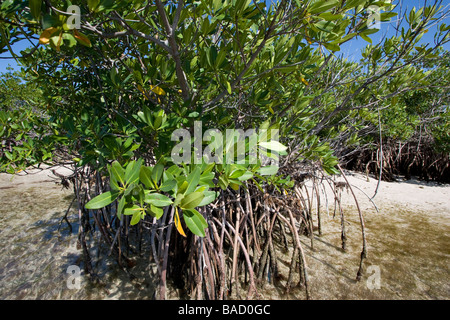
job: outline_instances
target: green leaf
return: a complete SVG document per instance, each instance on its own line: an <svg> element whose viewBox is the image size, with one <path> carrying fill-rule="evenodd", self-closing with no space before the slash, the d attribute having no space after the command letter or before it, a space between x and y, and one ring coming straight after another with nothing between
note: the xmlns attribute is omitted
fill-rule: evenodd
<svg viewBox="0 0 450 320"><path fill-rule="evenodd" d="M203 192L204 196L203 200L198 204L198 207L201 207L207 205L211 203L215 200L216 200L219 194L219 192L213 191L205 191Z"/></svg>
<svg viewBox="0 0 450 320"><path fill-rule="evenodd" d="M325 48L329 50L334 52L339 51L340 51L340 46L334 43L324 43Z"/></svg>
<svg viewBox="0 0 450 320"><path fill-rule="evenodd" d="M214 183L213 180L215 176L216 175L212 172L209 172L205 173L205 172L201 175L199 183L201 185L206 185L210 187L214 187Z"/></svg>
<svg viewBox="0 0 450 320"><path fill-rule="evenodd" d="M169 205L173 203L173 201L168 197L164 195L157 193L150 193L145 196L144 202L151 204L158 207L164 207Z"/></svg>
<svg viewBox="0 0 450 320"><path fill-rule="evenodd" d="M194 191L198 184L200 180L200 167L198 166L196 166L194 170L190 173L186 179L187 183L187 186L185 191L184 192L185 194L189 194Z"/></svg>
<svg viewBox="0 0 450 320"><path fill-rule="evenodd" d="M87 2L89 10L93 12L95 12L100 3L100 0L88 0Z"/></svg>
<svg viewBox="0 0 450 320"><path fill-rule="evenodd" d="M196 210L194 209L190 209L192 210L184 210L183 213L183 217L187 227L191 230L190 231L196 235L201 237L205 237L205 230L208 226L207 222L206 221L202 215Z"/></svg>
<svg viewBox="0 0 450 320"><path fill-rule="evenodd" d="M259 145L264 148L270 150L277 152L283 152L287 150L287 147L275 140L271 140L273 141L265 142L259 142Z"/></svg>
<svg viewBox="0 0 450 320"><path fill-rule="evenodd" d="M252 178L253 177L253 173L249 171L247 171L239 177L237 179L240 181L245 181Z"/></svg>
<svg viewBox="0 0 450 320"><path fill-rule="evenodd" d="M204 197L204 196L203 192L194 192L187 195L182 199L180 203L180 207L183 209L193 209L199 205L202 201Z"/></svg>
<svg viewBox="0 0 450 320"><path fill-rule="evenodd" d="M188 182L184 180L182 180L182 182L180 186L178 188L178 194L184 194L186 190L186 189L188 186ZM184 178L183 176L182 178Z"/></svg>
<svg viewBox="0 0 450 320"><path fill-rule="evenodd" d="M42 0L29 0L29 5L31 13L35 20L39 21L39 20L41 13Z"/></svg>
<svg viewBox="0 0 450 320"><path fill-rule="evenodd" d="M217 48L214 46L210 46L212 47L208 48L207 55L207 59L210 66L213 67L215 66L217 57Z"/></svg>
<svg viewBox="0 0 450 320"><path fill-rule="evenodd" d="M116 192L112 193L111 191L107 191L97 196L89 201L85 206L86 209L99 209L104 207L108 205L114 201L118 196L120 192Z"/></svg>
<svg viewBox="0 0 450 320"><path fill-rule="evenodd" d="M126 215L133 215L137 212L139 212L143 209L141 207L136 205L131 205L133 206L125 207L124 210L123 214Z"/></svg>
<svg viewBox="0 0 450 320"><path fill-rule="evenodd" d="M151 175L153 183L156 185L159 183L159 179L160 180L164 170L164 166L160 163L159 163L157 164L156 164L152 171L152 173Z"/></svg>
<svg viewBox="0 0 450 320"><path fill-rule="evenodd" d="M136 225L141 219L142 215L142 211L141 210L134 212L134 213L130 222L130 225Z"/></svg>
<svg viewBox="0 0 450 320"><path fill-rule="evenodd" d="M174 176L178 176L182 171L182 169L176 165L173 165L167 169L166 172L167 172L173 175Z"/></svg>
<svg viewBox="0 0 450 320"><path fill-rule="evenodd" d="M168 192L173 191L177 184L176 180L172 179L173 180L168 180L163 183L160 187L160 190L164 192Z"/></svg>
<svg viewBox="0 0 450 320"><path fill-rule="evenodd" d="M110 169L110 173L113 178L118 182L120 182L123 187L125 184L125 174L124 170L120 164L116 161L114 161L111 166Z"/></svg>
<svg viewBox="0 0 450 320"><path fill-rule="evenodd" d="M129 185L133 183L138 183L139 181L140 175L140 171L142 160L142 159L137 160L139 161L132 161L128 164L126 169L125 172L125 178L127 185Z"/></svg>
<svg viewBox="0 0 450 320"><path fill-rule="evenodd" d="M262 175L275 175L278 171L279 167L274 165L270 166L268 166L262 167L258 170L261 176Z"/></svg>
<svg viewBox="0 0 450 320"><path fill-rule="evenodd" d="M151 215L157 219L161 218L161 217L163 214L164 210L162 208L155 206L152 203L149 209Z"/></svg>
<svg viewBox="0 0 450 320"><path fill-rule="evenodd" d="M226 80L227 91L230 95L232 92L231 84L227 81Z"/></svg>
<svg viewBox="0 0 450 320"><path fill-rule="evenodd" d="M390 21L390 18L394 17L398 15L396 12L382 12L384 13L380 13L380 20L384 22L385 21Z"/></svg>
<svg viewBox="0 0 450 320"><path fill-rule="evenodd" d="M117 208L117 213L116 213L118 218L121 219L121 218L126 201L124 196L119 200Z"/></svg>
<svg viewBox="0 0 450 320"><path fill-rule="evenodd" d="M368 1L366 0L348 0L347 2L346 0L345 7L343 7L347 10L364 4Z"/></svg>
<svg viewBox="0 0 450 320"><path fill-rule="evenodd" d="M312 14L315 14L329 10L332 8L333 8L339 4L340 2L340 0L328 0L326 1L317 1L312 5L310 7L308 11Z"/></svg>
<svg viewBox="0 0 450 320"><path fill-rule="evenodd" d="M175 199L173 206L177 207L180 203L183 198L184 198L184 194L180 193L178 193Z"/></svg>
<svg viewBox="0 0 450 320"><path fill-rule="evenodd" d="M367 36L366 35L361 33L360 35L362 39L363 39L371 44L372 44L372 40Z"/></svg>
<svg viewBox="0 0 450 320"><path fill-rule="evenodd" d="M330 12L325 12L321 14L320 13L319 17L327 21L329 21L338 20L343 18L343 15L341 14L334 14Z"/></svg>
<svg viewBox="0 0 450 320"><path fill-rule="evenodd" d="M140 181L148 188L150 189L154 189L155 187L155 185L153 183L151 178L152 174L152 167L142 166L141 165L139 176Z"/></svg>
<svg viewBox="0 0 450 320"><path fill-rule="evenodd" d="M68 42L68 46L71 47L75 46L77 43L76 39L75 38L72 34L68 33L63 33L62 38L63 40L67 40Z"/></svg>
<svg viewBox="0 0 450 320"><path fill-rule="evenodd" d="M218 179L218 182L219 186L222 190L226 190L228 186L229 183L227 177L223 175L220 175Z"/></svg>

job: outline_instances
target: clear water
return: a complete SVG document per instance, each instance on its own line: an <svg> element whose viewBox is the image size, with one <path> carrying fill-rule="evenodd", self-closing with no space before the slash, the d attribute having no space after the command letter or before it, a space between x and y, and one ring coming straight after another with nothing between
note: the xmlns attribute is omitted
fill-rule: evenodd
<svg viewBox="0 0 450 320"><path fill-rule="evenodd" d="M151 299L154 291L154 267L145 255L137 261L139 265L131 270L132 277L118 268L113 259L97 252L95 248L91 248L94 266L101 281L94 285L87 277L84 268L81 249L77 249L78 217L76 205L69 211L68 218L72 226L72 233L66 222L60 223L73 198L73 193L69 190L65 190L50 179L17 177L11 182L10 177L2 174L0 178L0 299ZM73 273L69 267L79 270L79 274ZM98 232L94 232L90 237L99 237Z"/></svg>

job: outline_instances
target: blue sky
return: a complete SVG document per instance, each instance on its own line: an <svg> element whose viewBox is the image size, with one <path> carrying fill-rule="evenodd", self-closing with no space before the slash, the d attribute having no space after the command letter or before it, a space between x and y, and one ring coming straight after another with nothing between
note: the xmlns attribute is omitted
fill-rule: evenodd
<svg viewBox="0 0 450 320"><path fill-rule="evenodd" d="M360 53L362 48L363 48L368 44L365 40L358 38L350 41L341 46L341 51L336 54L338 55L342 55L352 60L359 60L361 56ZM400 17L394 17L391 22L381 24L381 30L378 32L369 36L372 40L374 44L378 43L384 35L391 36L395 33L394 27L396 23L396 19ZM394 3L402 3L402 13L406 10L409 11L413 7L419 8L423 6L426 2L428 6L435 1L417 0L394 0ZM8 65L9 65L16 70L21 70L14 59L0 59L0 73L5 72ZM30 43L24 40L15 44L12 49L18 54L25 48L30 47ZM421 43L428 43L432 44L435 38L433 38L436 28L430 31L422 37ZM446 10L450 10L450 0L444 0L442 3ZM8 52L0 54L0 57L8 57L12 55ZM443 22L450 26L450 17L448 17ZM448 42L443 48L450 51L450 45ZM405 20L402 25L407 25ZM400 6L398 6L396 10L398 12Z"/></svg>
<svg viewBox="0 0 450 320"><path fill-rule="evenodd" d="M394 0L393 3L398 4L394 11L398 13L398 17L393 17L390 22L382 22L380 31L369 36L375 44L380 42L385 35L388 38L395 35L395 28L398 20L404 15L405 11L408 12L414 7L417 9L422 7L426 4L428 6L433 4L434 0ZM347 57L352 60L359 60L361 57L361 50L369 44L368 42L358 37L358 40L352 40L342 45L341 50L338 54ZM436 26L431 29L421 38L420 43L422 44L429 43L431 47L434 42L434 36L439 26ZM443 11L450 11L450 0L442 0ZM450 25L450 16L439 23L439 25L443 23ZM443 48L450 51L450 43L446 43ZM401 25L408 29L408 24L404 19ZM400 15L400 2L402 6Z"/></svg>

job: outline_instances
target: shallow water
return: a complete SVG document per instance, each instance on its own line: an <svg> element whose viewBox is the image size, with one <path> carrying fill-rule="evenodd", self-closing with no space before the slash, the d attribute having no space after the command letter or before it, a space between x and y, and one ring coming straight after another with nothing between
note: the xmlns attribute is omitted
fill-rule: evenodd
<svg viewBox="0 0 450 320"><path fill-rule="evenodd" d="M0 299L149 299L154 291L152 284L152 264L140 260L139 267L133 268L132 274L138 279L130 280L130 275L120 270L111 258L96 259L98 251L91 247L93 261L101 283L93 285L87 278L84 268L81 250L77 249L78 217L76 208L70 208L68 219L72 226L72 232L66 222L60 223L73 198L73 192L65 189L48 178L48 173L41 173L37 176L15 177L11 183L9 175L0 174L0 241L1 245L0 266ZM91 237L99 237L98 233L94 232Z"/></svg>
<svg viewBox="0 0 450 320"><path fill-rule="evenodd" d="M345 208L347 238L347 249L344 253L341 248L340 219L325 216L322 236L314 235L314 250L311 250L311 241L304 237L302 241L307 261L311 299L319 299L357 300L362 299L389 300L406 299L420 300L424 299L445 300L450 299L450 231L449 220L439 215L433 216L426 212L387 208L381 208L379 213L374 212L365 212L365 219L367 246L367 258L364 263L364 271L362 279L357 283L356 278L362 246L361 229L356 207ZM287 297L282 290L270 285L265 285L265 298L280 299L290 299L305 298L304 290L296 288ZM290 256L280 256L280 270L287 274ZM282 281L280 287L286 282Z"/></svg>
<svg viewBox="0 0 450 320"><path fill-rule="evenodd" d="M0 174L0 299L151 299L155 289L154 266L148 260L147 254L143 254L131 272L136 278L130 279L129 275L118 269L113 259L104 258L96 260L97 253L92 247L91 252L101 280L101 285L94 285L86 278L81 257L82 252L76 246L78 229L76 208L72 208L68 216L73 228L71 233L65 221L59 229L60 222L73 198L73 193L54 183L46 172L36 176L16 177L11 183L10 176ZM310 292L313 299L450 299L450 222L447 215L395 208L380 208L379 214L372 210L365 210L368 247L368 257L365 263L365 274L360 282L355 281L361 247L361 235L356 208L349 206L345 211L347 222L348 250L344 253L340 248L340 220L324 213L323 237L315 236L314 250L311 250L309 238L302 237L308 268ZM287 296L284 291L285 280L281 280L276 286L267 284L260 291L262 299L305 299L304 291L294 287ZM73 288L68 269L72 265L80 268L80 288ZM290 255L279 254L279 268L287 277ZM169 291L169 300L181 297L176 291Z"/></svg>

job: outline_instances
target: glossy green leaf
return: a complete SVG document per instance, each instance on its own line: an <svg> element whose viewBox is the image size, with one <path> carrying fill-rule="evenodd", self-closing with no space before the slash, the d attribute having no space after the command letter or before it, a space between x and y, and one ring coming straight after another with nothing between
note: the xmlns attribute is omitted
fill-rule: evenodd
<svg viewBox="0 0 450 320"><path fill-rule="evenodd" d="M272 166L268 166L262 167L258 170L259 174L264 176L265 175L275 175L278 171L279 167L274 165L270 165Z"/></svg>
<svg viewBox="0 0 450 320"><path fill-rule="evenodd" d="M155 185L154 185L151 177L152 173L152 167L142 166L141 166L139 175L139 179L146 187L150 189L154 189L155 187Z"/></svg>
<svg viewBox="0 0 450 320"><path fill-rule="evenodd" d="M245 181L252 178L253 177L253 173L249 171L247 171L242 174L242 175L237 178L240 181Z"/></svg>
<svg viewBox="0 0 450 320"><path fill-rule="evenodd" d="M139 206L137 205L133 205L131 206L126 206L123 211L123 214L126 215L133 215L137 212L139 212L143 209Z"/></svg>
<svg viewBox="0 0 450 320"><path fill-rule="evenodd" d="M204 218L197 210L193 209L191 210L183 210L183 218L186 224L190 231L196 235L201 237L205 237L205 229L209 226Z"/></svg>
<svg viewBox="0 0 450 320"><path fill-rule="evenodd" d="M222 175L220 177L219 175L218 182L219 186L222 190L226 190L228 186L229 182L226 176Z"/></svg>
<svg viewBox="0 0 450 320"><path fill-rule="evenodd" d="M183 209L193 209L199 205L202 201L204 197L204 196L203 192L195 192L188 194L182 199L180 203L180 207Z"/></svg>
<svg viewBox="0 0 450 320"><path fill-rule="evenodd" d="M124 186L125 182L125 174L124 170L117 160L115 161L111 164L110 169L110 173L113 179L119 183L123 186Z"/></svg>
<svg viewBox="0 0 450 320"><path fill-rule="evenodd" d="M272 141L266 142L263 141L259 143L260 146L266 149L271 150L277 152L283 152L287 150L287 147L282 144L279 141L273 140Z"/></svg>
<svg viewBox="0 0 450 320"><path fill-rule="evenodd" d="M317 1L312 5L309 8L309 13L314 14L320 13L331 9L337 6L340 2L339 0L328 0L326 1Z"/></svg>
<svg viewBox="0 0 450 320"><path fill-rule="evenodd" d="M131 161L127 166L125 172L125 179L127 184L137 183L139 182L142 159L140 159L136 161Z"/></svg>
<svg viewBox="0 0 450 320"><path fill-rule="evenodd" d="M219 195L219 192L215 191L204 191L203 194L204 194L204 198L202 200L198 205L198 207L204 206L209 204L216 200Z"/></svg>
<svg viewBox="0 0 450 320"><path fill-rule="evenodd" d="M325 48L326 48L331 51L335 52L340 51L340 46L336 44L332 43L324 43Z"/></svg>
<svg viewBox="0 0 450 320"><path fill-rule="evenodd" d="M144 202L151 204L158 207L164 207L169 205L173 203L173 201L168 197L164 195L157 193L152 193L145 195Z"/></svg>
<svg viewBox="0 0 450 320"><path fill-rule="evenodd" d="M190 173L186 179L187 183L186 189L183 193L188 194L194 191L198 184L200 180L200 167L198 166L197 165L191 173Z"/></svg>
<svg viewBox="0 0 450 320"><path fill-rule="evenodd" d="M142 212L140 209L139 211L135 211L133 214L131 221L130 220L130 225L136 225L141 220L142 216Z"/></svg>
<svg viewBox="0 0 450 320"><path fill-rule="evenodd" d="M163 209L152 204L151 205L149 209L151 215L157 219L161 218L161 215L162 217L164 211Z"/></svg>
<svg viewBox="0 0 450 320"><path fill-rule="evenodd" d="M100 3L100 0L87 0L88 7L90 11L95 12Z"/></svg>
<svg viewBox="0 0 450 320"><path fill-rule="evenodd" d="M41 13L42 0L29 0L29 4L30 10L32 15L35 20L39 21L39 20Z"/></svg>
<svg viewBox="0 0 450 320"><path fill-rule="evenodd" d="M156 164L152 171L152 175L151 175L153 183L156 185L158 184L162 176L164 170L164 166L160 163Z"/></svg>
<svg viewBox="0 0 450 320"><path fill-rule="evenodd" d="M85 205L86 209L99 209L104 207L108 205L114 201L118 196L120 192L116 192L112 193L111 191L107 191L97 196L92 199Z"/></svg>
<svg viewBox="0 0 450 320"><path fill-rule="evenodd" d="M177 185L177 183L175 179L171 179L173 180L168 180L166 181L160 186L160 190L164 192L169 192L174 190Z"/></svg>
<svg viewBox="0 0 450 320"><path fill-rule="evenodd" d="M119 219L121 219L126 201L126 200L124 196L122 197L121 198L118 203L117 210L116 214Z"/></svg>

